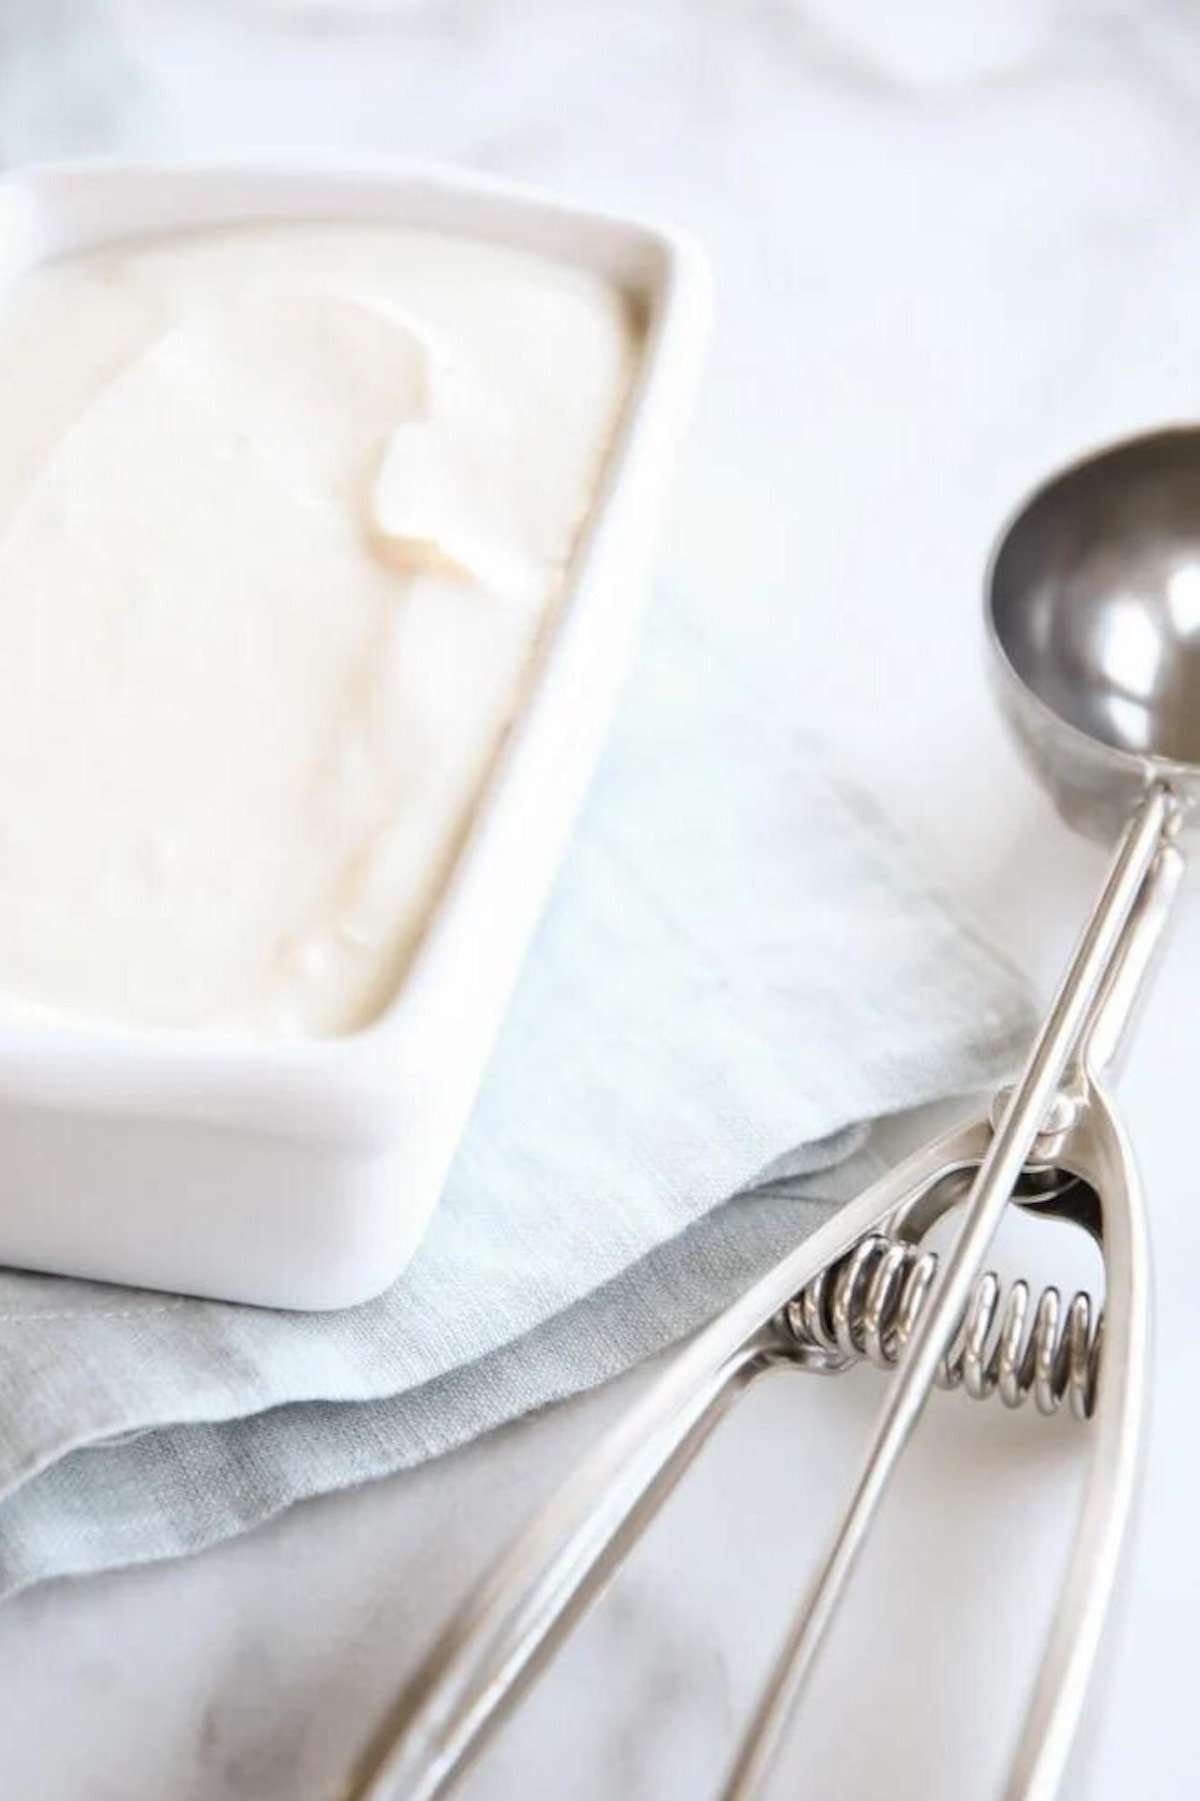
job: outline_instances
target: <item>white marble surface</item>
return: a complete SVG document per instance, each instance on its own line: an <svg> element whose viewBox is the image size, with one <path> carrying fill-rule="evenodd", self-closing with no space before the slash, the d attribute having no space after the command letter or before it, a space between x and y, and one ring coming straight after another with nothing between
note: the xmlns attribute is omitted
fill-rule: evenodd
<svg viewBox="0 0 1200 1801"><path fill-rule="evenodd" d="M455 158L683 219L710 244L724 303L711 380L667 544L665 568L737 617L741 650L774 701L808 724L886 804L925 861L1047 980L1100 870L1099 854L1065 838L1007 747L983 689L978 622L979 569L996 521L1042 469L1101 437L1200 411L1200 109L1200 15L1165 0L1016 0L889 7L884 0L431 0L386 6L123 4L125 47L107 58L113 105L24 111L25 142L56 150L115 140L196 149L288 144L395 149ZM181 1565L35 1593L0 1611L0 1725L5 1791L28 1801L305 1801L330 1793L348 1753L470 1576L638 1382L640 1377L408 1477L303 1508L259 1535ZM870 1375L779 1382L745 1408L467 1791L488 1801L667 1801L708 1792L799 1583L879 1387ZM991 1795L1069 1515L1072 1431L944 1403L906 1471L777 1787L833 1800ZM1195 1792L1191 1643L1200 1593L1193 1382L1200 1369L1194 1079L1200 994L1200 904L1191 897L1122 1093L1146 1179L1158 1256L1158 1356L1145 1503L1127 1611L1100 1717L1088 1793L1097 1801ZM1054 1270L1060 1247L1039 1241L1020 1258ZM272 24L286 10L302 22L284 44Z"/></svg>

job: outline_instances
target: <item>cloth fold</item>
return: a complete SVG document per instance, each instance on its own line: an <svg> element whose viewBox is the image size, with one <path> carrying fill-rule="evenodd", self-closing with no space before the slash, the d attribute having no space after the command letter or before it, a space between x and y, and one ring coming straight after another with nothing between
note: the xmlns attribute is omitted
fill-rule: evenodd
<svg viewBox="0 0 1200 1801"><path fill-rule="evenodd" d="M947 1094L981 1088L1009 1071L1030 1023L1022 986L1004 960L927 885L876 810L831 779L813 746L751 693L719 639L676 598L656 602L585 816L528 961L432 1230L406 1275L384 1297L338 1315L289 1315L17 1273L0 1274L0 1594L49 1578L183 1553L247 1528L301 1499L433 1457L508 1419L605 1379L698 1325L869 1178L866 1122Z"/></svg>

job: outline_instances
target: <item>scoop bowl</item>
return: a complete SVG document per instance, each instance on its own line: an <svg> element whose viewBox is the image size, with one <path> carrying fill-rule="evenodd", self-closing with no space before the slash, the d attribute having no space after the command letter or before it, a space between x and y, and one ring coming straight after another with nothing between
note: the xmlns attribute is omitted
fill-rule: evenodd
<svg viewBox="0 0 1200 1801"><path fill-rule="evenodd" d="M1080 461L1035 490L1002 532L990 561L984 595L993 674L1002 709L1031 762L1068 822L1091 835L1111 839L1150 780L1167 780L1194 816L1200 795L1200 428L1171 428L1124 441Z"/></svg>

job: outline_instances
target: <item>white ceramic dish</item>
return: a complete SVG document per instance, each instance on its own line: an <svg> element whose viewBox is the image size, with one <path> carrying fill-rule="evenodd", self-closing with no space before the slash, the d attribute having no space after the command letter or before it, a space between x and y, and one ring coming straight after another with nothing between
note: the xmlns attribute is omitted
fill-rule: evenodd
<svg viewBox="0 0 1200 1801"><path fill-rule="evenodd" d="M345 1038L276 1046L185 1033L90 1028L0 1031L0 1263L290 1308L334 1308L374 1295L400 1274L429 1221L514 980L607 725L650 565L653 535L691 401L708 331L708 281L700 253L672 232L583 210L455 172L393 163L366 167L51 165L0 176L0 279L48 257L120 237L244 220L319 217L367 218L512 243L600 270L639 298L646 320L639 374L549 642L421 947L390 1007L372 1027Z"/></svg>

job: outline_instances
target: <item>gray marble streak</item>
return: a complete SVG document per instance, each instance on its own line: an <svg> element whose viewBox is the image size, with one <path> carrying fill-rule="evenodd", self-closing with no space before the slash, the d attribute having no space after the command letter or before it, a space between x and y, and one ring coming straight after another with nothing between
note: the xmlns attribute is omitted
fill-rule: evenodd
<svg viewBox="0 0 1200 1801"><path fill-rule="evenodd" d="M89 0L0 0L0 162L68 154L80 148L108 149L125 141L136 117L140 98L133 62L125 44L102 4Z"/></svg>

